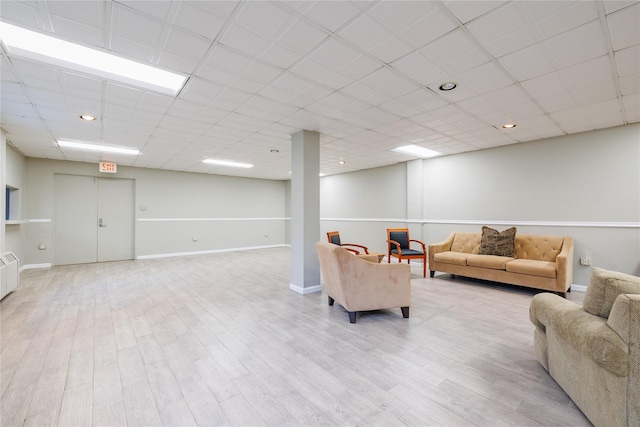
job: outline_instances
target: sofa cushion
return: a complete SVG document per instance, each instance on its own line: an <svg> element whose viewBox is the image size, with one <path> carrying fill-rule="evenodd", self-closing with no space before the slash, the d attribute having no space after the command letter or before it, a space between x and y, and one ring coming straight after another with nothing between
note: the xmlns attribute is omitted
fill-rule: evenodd
<svg viewBox="0 0 640 427"><path fill-rule="evenodd" d="M543 261L539 261L527 259L516 259L506 264L506 271L528 275L552 278L556 278L557 272L555 262Z"/></svg>
<svg viewBox="0 0 640 427"><path fill-rule="evenodd" d="M514 260L513 258L500 256L490 255L470 254L467 258L467 265L469 266L492 269L499 270L505 270L505 267L509 262Z"/></svg>
<svg viewBox="0 0 640 427"><path fill-rule="evenodd" d="M481 233L461 232L456 232L451 246L450 250L454 252L471 253L477 254L479 249L481 237Z"/></svg>
<svg viewBox="0 0 640 427"><path fill-rule="evenodd" d="M450 251L447 251L434 254L433 259L437 262L465 266L467 265L467 257L469 254L458 252Z"/></svg>
<svg viewBox="0 0 640 427"><path fill-rule="evenodd" d="M595 267L592 272L583 303L584 310L592 314L608 318L612 307L619 294L640 294L640 277L630 275L622 273L611 271Z"/></svg>
<svg viewBox="0 0 640 427"><path fill-rule="evenodd" d="M515 239L515 257L519 259L529 259L543 261L555 262L557 257L562 250L565 238L560 236L531 235L523 234L518 234Z"/></svg>
<svg viewBox="0 0 640 427"><path fill-rule="evenodd" d="M515 257L515 243L516 227L512 227L501 232L487 226L483 226L480 246L478 254L485 255L491 255L511 257Z"/></svg>

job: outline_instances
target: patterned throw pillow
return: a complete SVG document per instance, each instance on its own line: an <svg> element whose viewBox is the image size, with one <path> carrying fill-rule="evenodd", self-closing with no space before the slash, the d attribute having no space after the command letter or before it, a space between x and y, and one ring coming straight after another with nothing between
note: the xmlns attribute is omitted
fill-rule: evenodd
<svg viewBox="0 0 640 427"><path fill-rule="evenodd" d="M481 243L478 253L484 255L493 255L509 257L515 257L515 243L516 227L512 227L501 232L498 231L489 227L483 226L482 229Z"/></svg>

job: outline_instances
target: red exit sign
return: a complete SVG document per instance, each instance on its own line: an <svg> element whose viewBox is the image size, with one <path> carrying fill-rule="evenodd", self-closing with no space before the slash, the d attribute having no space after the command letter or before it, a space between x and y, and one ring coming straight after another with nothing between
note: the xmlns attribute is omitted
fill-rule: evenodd
<svg viewBox="0 0 640 427"><path fill-rule="evenodd" d="M99 165L99 172L108 173L117 173L117 164L112 162L100 162Z"/></svg>

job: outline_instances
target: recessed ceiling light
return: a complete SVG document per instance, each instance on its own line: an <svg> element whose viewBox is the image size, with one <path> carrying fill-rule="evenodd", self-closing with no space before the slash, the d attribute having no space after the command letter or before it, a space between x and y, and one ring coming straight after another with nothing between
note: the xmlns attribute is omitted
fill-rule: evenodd
<svg viewBox="0 0 640 427"><path fill-rule="evenodd" d="M168 95L175 96L187 80L185 76L133 61L111 54L72 43L43 34L0 22L0 37L9 54L55 65L94 75L102 78L115 80Z"/></svg>
<svg viewBox="0 0 640 427"><path fill-rule="evenodd" d="M84 143L64 140L58 140L57 144L59 148L65 148L79 150L83 150L103 152L132 155L137 155L140 153L139 150L123 147L108 146L104 145Z"/></svg>
<svg viewBox="0 0 640 427"><path fill-rule="evenodd" d="M81 117L80 118L86 121L95 121L96 119L96 117L92 115L84 114L79 116Z"/></svg>
<svg viewBox="0 0 640 427"><path fill-rule="evenodd" d="M449 91L455 89L457 86L458 85L454 82L446 82L439 86L439 89L442 91Z"/></svg>
<svg viewBox="0 0 640 427"><path fill-rule="evenodd" d="M437 156L443 154L433 150L425 148L415 145L407 145L392 149L392 151L399 152L412 155L418 157L425 158Z"/></svg>
<svg viewBox="0 0 640 427"><path fill-rule="evenodd" d="M516 127L516 124L510 123L502 125L502 128L506 129L510 129Z"/></svg>
<svg viewBox="0 0 640 427"><path fill-rule="evenodd" d="M224 166L226 166L244 168L251 168L255 165L252 164L237 162L225 160L211 159L205 159L202 163Z"/></svg>
<svg viewBox="0 0 640 427"><path fill-rule="evenodd" d="M279 153L279 150L277 149L271 149L270 152L273 153Z"/></svg>

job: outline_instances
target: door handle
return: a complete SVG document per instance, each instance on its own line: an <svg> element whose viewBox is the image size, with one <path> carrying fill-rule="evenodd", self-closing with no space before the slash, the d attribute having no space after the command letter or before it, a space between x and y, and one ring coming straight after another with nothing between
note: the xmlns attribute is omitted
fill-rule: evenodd
<svg viewBox="0 0 640 427"><path fill-rule="evenodd" d="M99 218L99 219L98 223L99 227L106 227L106 225L103 221L103 218Z"/></svg>

